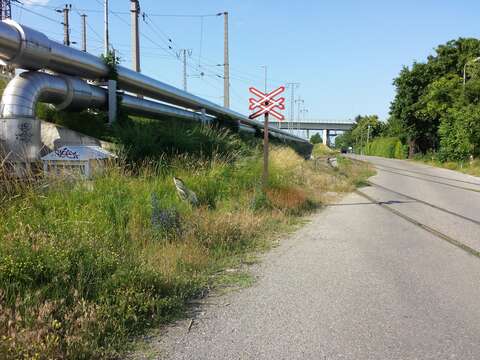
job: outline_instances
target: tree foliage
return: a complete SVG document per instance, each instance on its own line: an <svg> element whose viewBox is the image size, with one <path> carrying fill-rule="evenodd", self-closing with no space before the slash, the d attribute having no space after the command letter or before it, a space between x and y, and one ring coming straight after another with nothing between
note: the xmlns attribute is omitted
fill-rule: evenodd
<svg viewBox="0 0 480 360"><path fill-rule="evenodd" d="M366 146L368 139L372 139L382 133L384 127L383 123L379 121L378 115L370 115L364 116L358 115L355 119L355 123L351 130L347 131L340 135L336 137L335 142L335 147L342 148L353 147L354 149L358 149Z"/></svg>
<svg viewBox="0 0 480 360"><path fill-rule="evenodd" d="M463 160L472 155L479 155L480 124L480 65L474 61L480 54L480 41L472 38L459 38L437 47L434 54L428 57L426 63L416 62L410 67L404 67L394 82L396 90L396 95L391 105L390 118L383 131L384 136L394 136L399 138L410 146L410 157L417 151L424 153L431 151L438 152L443 160ZM464 68L467 82L463 84Z"/></svg>
<svg viewBox="0 0 480 360"><path fill-rule="evenodd" d="M318 144L323 142L323 141L319 133L315 133L317 134L312 135L310 139L310 142L313 144Z"/></svg>

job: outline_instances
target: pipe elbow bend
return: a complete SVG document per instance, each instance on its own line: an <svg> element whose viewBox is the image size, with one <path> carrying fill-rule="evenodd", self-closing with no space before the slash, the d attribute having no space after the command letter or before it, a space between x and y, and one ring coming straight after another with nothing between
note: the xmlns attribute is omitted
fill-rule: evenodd
<svg viewBox="0 0 480 360"><path fill-rule="evenodd" d="M77 78L66 76L57 76L39 72L25 72L18 75L10 81L4 91L0 105L0 118L14 118L19 117L30 118L34 118L36 106L38 102L42 102L55 105L58 110L71 109L81 110L92 106L99 107L104 107L106 102L106 93L104 89L96 88Z"/></svg>
<svg viewBox="0 0 480 360"><path fill-rule="evenodd" d="M10 19L3 21L18 32L18 48L11 58L7 60L8 63L21 68L29 70L37 70L47 68L52 56L52 50L50 44L51 42L46 35L42 33L20 24Z"/></svg>

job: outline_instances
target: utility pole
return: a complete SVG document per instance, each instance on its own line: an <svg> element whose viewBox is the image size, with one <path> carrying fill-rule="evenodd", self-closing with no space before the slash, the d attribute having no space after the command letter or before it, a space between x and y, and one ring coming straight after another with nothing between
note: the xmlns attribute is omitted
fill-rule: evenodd
<svg viewBox="0 0 480 360"><path fill-rule="evenodd" d="M18 3L20 2L17 0L0 0L0 19L2 20L11 19L11 3L12 1ZM9 65L0 65L0 73L13 77L15 74L15 69L13 66Z"/></svg>
<svg viewBox="0 0 480 360"><path fill-rule="evenodd" d="M107 56L109 52L109 43L110 45L109 38L109 9L108 0L104 0L104 55Z"/></svg>
<svg viewBox="0 0 480 360"><path fill-rule="evenodd" d="M87 16L86 14L82 14L81 16L82 22L82 51L87 52L87 41L86 24L86 20Z"/></svg>
<svg viewBox="0 0 480 360"><path fill-rule="evenodd" d="M131 13L132 35L131 33L132 39L132 62L133 70L137 72L141 72L140 59L140 51L139 28L139 23L140 7L139 0L131 0Z"/></svg>
<svg viewBox="0 0 480 360"><path fill-rule="evenodd" d="M301 112L302 112L302 121L305 122L306 120L306 115L309 111L308 109L304 108L303 108ZM309 131L308 129L303 131L305 132L303 133L306 133L306 137L308 141L309 139Z"/></svg>
<svg viewBox="0 0 480 360"><path fill-rule="evenodd" d="M224 107L229 108L230 106L230 82L229 59L229 31L228 16L228 12L223 12L224 18Z"/></svg>
<svg viewBox="0 0 480 360"><path fill-rule="evenodd" d="M70 34L69 15L70 10L71 12L72 5L70 4L65 4L65 6L63 10L64 19L63 23L64 29L64 45L69 46L70 46Z"/></svg>
<svg viewBox="0 0 480 360"><path fill-rule="evenodd" d="M372 125L368 124L367 131L367 136L366 149L367 153L369 149L368 150L369 145L370 131L371 126Z"/></svg>
<svg viewBox="0 0 480 360"><path fill-rule="evenodd" d="M264 76L265 86L264 84L265 89L265 93L267 93L268 86L267 81L268 81L267 74L267 65L264 65L260 67L264 69Z"/></svg>
<svg viewBox="0 0 480 360"><path fill-rule="evenodd" d="M263 187L265 191L268 185L269 169L269 114L267 111L264 116L264 141L263 145L264 155L263 178Z"/></svg>
<svg viewBox="0 0 480 360"><path fill-rule="evenodd" d="M187 91L187 57L190 57L192 54L192 50L188 49L180 49L178 53L177 52L177 57L182 59L183 63L183 85L184 91Z"/></svg>
<svg viewBox="0 0 480 360"><path fill-rule="evenodd" d="M299 123L301 120L300 116L301 112L301 106L304 105L304 100L299 97L298 97L296 101L294 102L298 104L297 117L297 131L301 130L300 129L300 125Z"/></svg>
<svg viewBox="0 0 480 360"><path fill-rule="evenodd" d="M288 124L288 128L292 129L291 128L292 125L293 127L294 118L295 118L294 114L295 94L295 89L299 87L300 85L300 83L292 82L286 84L287 88L290 88L291 92L290 111L290 124Z"/></svg>

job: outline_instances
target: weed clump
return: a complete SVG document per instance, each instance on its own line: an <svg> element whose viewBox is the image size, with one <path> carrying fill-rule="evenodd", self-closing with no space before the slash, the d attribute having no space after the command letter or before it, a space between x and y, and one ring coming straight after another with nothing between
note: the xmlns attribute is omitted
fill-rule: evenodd
<svg viewBox="0 0 480 360"><path fill-rule="evenodd" d="M185 154L134 163L129 160L112 166L103 174L87 183L74 183L60 180L54 183L11 184L5 177L1 186L9 190L0 208L0 353L2 359L30 358L35 359L66 358L73 359L118 358L125 347L126 340L150 327L175 319L184 311L187 301L212 285L212 276L231 264L237 264L254 250L268 246L268 240L300 216L321 205L324 191L350 191L356 177L364 175L364 165L352 162L339 164L342 176L326 165L322 167L303 160L292 150L280 147L272 149L269 187L263 192L261 186L262 159L260 152L252 151L228 157L212 152L206 156ZM198 207L178 199L172 179L175 175L198 195Z"/></svg>

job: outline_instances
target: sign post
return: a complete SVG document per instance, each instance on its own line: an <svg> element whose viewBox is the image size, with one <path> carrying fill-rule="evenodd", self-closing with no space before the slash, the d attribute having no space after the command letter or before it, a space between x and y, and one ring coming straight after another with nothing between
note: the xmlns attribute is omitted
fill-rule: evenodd
<svg viewBox="0 0 480 360"><path fill-rule="evenodd" d="M265 190L268 184L269 148L269 113L280 121L284 121L284 116L276 110L285 110L285 98L283 97L276 99L277 96L285 91L285 87L283 86L269 93L264 93L252 87L248 90L258 98L250 98L250 103L249 110L259 110L249 116L250 119L254 119L264 114L264 156L263 179L263 186Z"/></svg>
<svg viewBox="0 0 480 360"><path fill-rule="evenodd" d="M266 188L268 184L268 177L269 155L269 117L268 113L265 113L264 118L264 140L263 144L264 156L263 177L263 187Z"/></svg>

